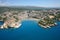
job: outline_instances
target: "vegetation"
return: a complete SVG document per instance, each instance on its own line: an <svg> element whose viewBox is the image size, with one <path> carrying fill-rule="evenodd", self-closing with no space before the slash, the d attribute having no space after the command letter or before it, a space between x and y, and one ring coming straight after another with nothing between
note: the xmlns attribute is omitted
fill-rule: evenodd
<svg viewBox="0 0 60 40"><path fill-rule="evenodd" d="M45 18L39 21L39 25L40 24L44 26L48 26L47 25L49 26L56 23L55 22L53 19L52 19L48 17Z"/></svg>
<svg viewBox="0 0 60 40"><path fill-rule="evenodd" d="M60 12L56 14L55 17L56 20L60 21Z"/></svg>
<svg viewBox="0 0 60 40"><path fill-rule="evenodd" d="M13 16L16 20L17 23L19 19L15 16Z"/></svg>
<svg viewBox="0 0 60 40"><path fill-rule="evenodd" d="M3 18L3 19L4 23L7 19L7 17Z"/></svg>
<svg viewBox="0 0 60 40"><path fill-rule="evenodd" d="M2 19L1 15L0 17L0 21Z"/></svg>

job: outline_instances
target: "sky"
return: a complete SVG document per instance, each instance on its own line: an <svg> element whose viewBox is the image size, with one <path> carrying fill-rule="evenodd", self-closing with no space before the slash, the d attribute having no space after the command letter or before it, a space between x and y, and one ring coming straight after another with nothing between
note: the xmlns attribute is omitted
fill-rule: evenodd
<svg viewBox="0 0 60 40"><path fill-rule="evenodd" d="M60 0L0 0L0 6L32 6L45 7L60 7Z"/></svg>

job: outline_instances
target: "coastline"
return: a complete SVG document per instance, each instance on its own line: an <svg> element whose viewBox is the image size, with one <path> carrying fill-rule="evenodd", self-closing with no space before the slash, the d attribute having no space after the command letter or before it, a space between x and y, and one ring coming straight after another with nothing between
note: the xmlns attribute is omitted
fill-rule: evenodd
<svg viewBox="0 0 60 40"><path fill-rule="evenodd" d="M18 28L23 24L16 22L18 23L12 23L8 25L5 23L2 24L4 25L0 25L0 29L8 29L9 27L12 28Z"/></svg>
<svg viewBox="0 0 60 40"><path fill-rule="evenodd" d="M22 25L21 22L22 21L24 20L20 20L19 22L15 22L14 24L14 22L8 25L7 26L5 22L0 28L1 29L8 28L9 27L14 28L18 28ZM37 22L39 26L43 27L44 28L51 28L51 26L53 26L57 25L57 23L55 23L52 25L52 24L44 26L43 25L38 23L38 22L39 22L39 19L34 18L31 18L27 19L23 19L26 20L32 20L36 22Z"/></svg>
<svg viewBox="0 0 60 40"><path fill-rule="evenodd" d="M51 26L56 26L58 24L56 23L53 24L44 26L41 24L38 25L42 27L45 28L51 28Z"/></svg>

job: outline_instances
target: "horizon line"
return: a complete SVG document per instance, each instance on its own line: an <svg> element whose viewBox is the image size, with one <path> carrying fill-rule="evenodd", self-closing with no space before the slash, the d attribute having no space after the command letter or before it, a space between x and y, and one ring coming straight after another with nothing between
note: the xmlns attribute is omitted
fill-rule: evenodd
<svg viewBox="0 0 60 40"><path fill-rule="evenodd" d="M25 5L1 5L0 7L23 7L21 6L25 7L23 6L28 7L41 7L43 6L37 6ZM43 7L44 8L60 8L60 7Z"/></svg>

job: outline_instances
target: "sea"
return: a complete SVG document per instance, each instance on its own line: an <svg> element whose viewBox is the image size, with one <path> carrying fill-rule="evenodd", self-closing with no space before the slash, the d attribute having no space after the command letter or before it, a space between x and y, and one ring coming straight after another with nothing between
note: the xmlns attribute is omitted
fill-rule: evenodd
<svg viewBox="0 0 60 40"><path fill-rule="evenodd" d="M43 28L39 25L38 24L36 21L30 20L25 20L21 22L22 25L18 28L17 29L13 28L12 30L12 28L8 29L0 29L0 40L60 40L60 22L57 21L57 25L56 26L52 26L52 28ZM3 22L0 23L1 25Z"/></svg>

